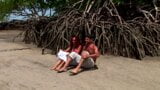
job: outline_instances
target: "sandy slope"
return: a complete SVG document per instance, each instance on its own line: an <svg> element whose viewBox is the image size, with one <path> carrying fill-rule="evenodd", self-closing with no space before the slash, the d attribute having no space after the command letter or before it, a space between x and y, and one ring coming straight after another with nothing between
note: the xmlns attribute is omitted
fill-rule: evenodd
<svg viewBox="0 0 160 90"><path fill-rule="evenodd" d="M49 67L56 62L56 57L53 55L49 54L41 55L41 51L40 48L36 48L36 46L24 44L18 40L15 41L17 42L11 42L13 36L14 36L20 31L0 31L0 90L160 90L160 57L147 57L142 61L121 57L110 56L102 56L98 59L98 63L99 69L97 70L84 71L75 76L71 76L70 77L69 72L59 73L49 70Z"/></svg>

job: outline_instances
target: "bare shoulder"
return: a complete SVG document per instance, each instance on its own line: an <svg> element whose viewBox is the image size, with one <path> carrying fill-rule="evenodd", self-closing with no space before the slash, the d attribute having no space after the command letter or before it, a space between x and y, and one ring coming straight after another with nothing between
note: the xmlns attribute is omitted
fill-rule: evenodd
<svg viewBox="0 0 160 90"><path fill-rule="evenodd" d="M97 48L97 46L93 43L89 45L91 46L89 47L93 48Z"/></svg>

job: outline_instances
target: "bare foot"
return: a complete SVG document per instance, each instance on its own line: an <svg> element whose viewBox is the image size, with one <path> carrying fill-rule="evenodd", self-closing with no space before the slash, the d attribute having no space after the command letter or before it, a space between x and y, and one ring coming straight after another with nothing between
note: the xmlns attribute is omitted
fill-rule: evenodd
<svg viewBox="0 0 160 90"><path fill-rule="evenodd" d="M74 69L70 72L74 73L78 73L78 70L76 69Z"/></svg>
<svg viewBox="0 0 160 90"><path fill-rule="evenodd" d="M80 69L73 69L70 73L72 74L70 75L75 75L82 71L81 67Z"/></svg>
<svg viewBox="0 0 160 90"><path fill-rule="evenodd" d="M54 70L57 71L59 70L55 67L51 67L53 68L50 68L50 70Z"/></svg>
<svg viewBox="0 0 160 90"><path fill-rule="evenodd" d="M65 68L63 68L58 71L67 71L67 69Z"/></svg>
<svg viewBox="0 0 160 90"><path fill-rule="evenodd" d="M56 68L55 67L51 67L50 70L55 70Z"/></svg>
<svg viewBox="0 0 160 90"><path fill-rule="evenodd" d="M66 69L62 69L58 70L58 73L65 72L68 70Z"/></svg>

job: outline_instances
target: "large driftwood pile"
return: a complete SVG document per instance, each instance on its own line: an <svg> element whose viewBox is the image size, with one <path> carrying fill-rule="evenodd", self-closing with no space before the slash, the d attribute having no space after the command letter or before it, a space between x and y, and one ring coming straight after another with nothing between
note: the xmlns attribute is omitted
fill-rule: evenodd
<svg viewBox="0 0 160 90"><path fill-rule="evenodd" d="M25 32L24 31L25 38L24 36L24 41L28 43L32 42L39 46L43 48L42 52L43 51L47 48L49 48L53 50L51 51L57 52L60 48L64 48L69 44L69 40L72 35L76 35L80 37L82 41L83 42L85 34L90 34L94 35L95 39L95 43L99 48L102 54L109 53L113 54L114 55L118 55L140 59L141 59L147 55L154 56L155 56L159 55L160 47L160 24L156 23L158 19L150 17L152 14L144 10L141 10L141 13L145 15L144 16L133 18L135 19L129 20L124 20L119 14L115 6L112 1L108 0L83 0L80 2L78 2L74 4L72 8L69 8L58 16L51 19L47 18L38 20L28 21L28 25ZM83 3L87 5L84 7ZM88 1L86 2L83 1Z"/></svg>

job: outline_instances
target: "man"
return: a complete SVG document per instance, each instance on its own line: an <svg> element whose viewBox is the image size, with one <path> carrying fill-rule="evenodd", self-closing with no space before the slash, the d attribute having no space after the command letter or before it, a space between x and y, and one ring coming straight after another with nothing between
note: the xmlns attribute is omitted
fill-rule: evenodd
<svg viewBox="0 0 160 90"><path fill-rule="evenodd" d="M73 74L77 74L79 71L80 73L81 67L86 68L93 68L95 65L97 59L100 55L98 48L94 43L93 41L93 37L91 35L87 35L85 38L85 45L83 46L83 50L81 54L81 58L78 62L77 60L78 64L71 72Z"/></svg>

